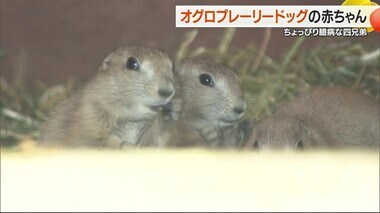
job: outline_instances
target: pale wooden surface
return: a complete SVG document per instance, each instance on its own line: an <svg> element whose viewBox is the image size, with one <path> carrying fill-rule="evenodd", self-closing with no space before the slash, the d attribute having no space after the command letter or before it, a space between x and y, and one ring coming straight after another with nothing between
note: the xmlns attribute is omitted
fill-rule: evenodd
<svg viewBox="0 0 380 213"><path fill-rule="evenodd" d="M161 211L301 211L379 211L379 151L369 152L360 151L352 152L333 152L329 151L296 153L284 152L247 152L192 150L173 150L93 151L43 150L34 149L20 152L2 151L1 162L1 211Z"/></svg>

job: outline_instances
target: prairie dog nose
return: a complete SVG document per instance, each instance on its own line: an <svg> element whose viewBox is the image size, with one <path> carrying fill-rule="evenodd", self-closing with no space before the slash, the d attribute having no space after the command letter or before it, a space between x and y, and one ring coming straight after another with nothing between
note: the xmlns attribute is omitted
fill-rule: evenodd
<svg viewBox="0 0 380 213"><path fill-rule="evenodd" d="M233 110L236 114L240 115L244 113L246 110L246 104L244 100L242 101L241 102L241 103L233 108Z"/></svg>
<svg viewBox="0 0 380 213"><path fill-rule="evenodd" d="M164 78L161 84L161 86L158 90L158 93L160 97L165 98L169 97L173 95L175 91L174 86L173 80L168 77Z"/></svg>
<svg viewBox="0 0 380 213"><path fill-rule="evenodd" d="M173 89L166 88L164 89L159 89L158 93L160 97L166 98L171 96L172 95L174 91Z"/></svg>
<svg viewBox="0 0 380 213"><path fill-rule="evenodd" d="M235 107L234 110L235 113L240 114L244 113L245 112L245 108L243 107Z"/></svg>

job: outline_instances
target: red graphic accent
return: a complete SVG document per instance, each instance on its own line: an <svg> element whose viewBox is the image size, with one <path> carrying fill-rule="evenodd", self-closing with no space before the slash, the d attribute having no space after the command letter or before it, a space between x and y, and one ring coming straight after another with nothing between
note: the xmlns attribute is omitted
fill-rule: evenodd
<svg viewBox="0 0 380 213"><path fill-rule="evenodd" d="M379 8L372 12L372 14L370 16L370 22L372 26L376 32L380 32L380 8Z"/></svg>

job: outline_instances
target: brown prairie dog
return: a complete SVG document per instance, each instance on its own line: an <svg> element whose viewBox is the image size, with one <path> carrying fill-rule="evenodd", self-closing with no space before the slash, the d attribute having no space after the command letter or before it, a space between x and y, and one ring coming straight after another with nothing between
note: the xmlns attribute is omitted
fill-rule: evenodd
<svg viewBox="0 0 380 213"><path fill-rule="evenodd" d="M255 147L261 149L271 149L276 148L285 149L308 148L316 147L321 148L350 148L379 147L380 139L380 102L365 95L343 88L316 88L316 89L303 93L298 97L280 106L277 112L272 116L263 119L258 124L254 126L252 135L248 143L248 147Z"/></svg>
<svg viewBox="0 0 380 213"><path fill-rule="evenodd" d="M173 99L175 111L180 111L178 118L178 123L176 124L177 136L174 143L178 146L200 144L214 147L223 146L237 146L233 143L238 143L242 136L239 129L237 127L237 123L242 116L246 109L246 103L241 89L240 88L238 77L233 71L225 66L210 59L199 58L195 59L185 59L175 70L175 78L179 86L177 94Z"/></svg>
<svg viewBox="0 0 380 213"><path fill-rule="evenodd" d="M173 64L169 55L159 50L151 48L131 47L121 47L110 54L104 61L101 67L97 73L84 87L81 91L58 106L50 118L43 127L40 139L40 144L45 145L50 145L104 147L119 147L122 145L139 145L139 139L155 117L160 115L159 109L170 101L175 92L173 74Z"/></svg>

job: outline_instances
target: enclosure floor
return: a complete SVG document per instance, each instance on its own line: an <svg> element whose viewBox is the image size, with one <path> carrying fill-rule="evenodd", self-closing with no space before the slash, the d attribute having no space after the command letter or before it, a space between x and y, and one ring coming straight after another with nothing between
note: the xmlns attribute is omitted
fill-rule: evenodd
<svg viewBox="0 0 380 213"><path fill-rule="evenodd" d="M212 151L196 149L186 150L134 150L128 151L74 150L47 150L35 149L27 151L7 151L3 149L1 155L1 211L201 211L344 211L379 211L379 152L351 151L338 152L326 151L296 153L286 152L258 152Z"/></svg>

